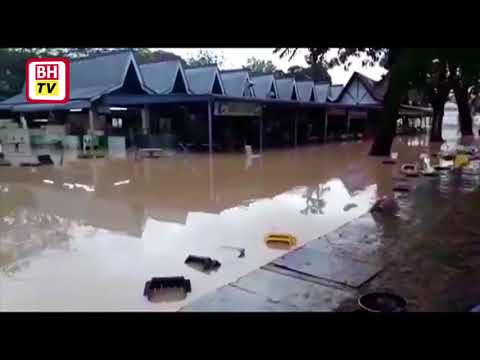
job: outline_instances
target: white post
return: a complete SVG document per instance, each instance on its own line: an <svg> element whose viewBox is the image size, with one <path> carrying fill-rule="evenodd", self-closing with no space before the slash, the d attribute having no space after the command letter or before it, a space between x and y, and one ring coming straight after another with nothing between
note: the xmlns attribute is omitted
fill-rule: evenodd
<svg viewBox="0 0 480 360"><path fill-rule="evenodd" d="M211 106L211 102L209 99L208 104L208 123L209 141L209 153L212 153L213 151L213 144L212 125L212 117Z"/></svg>

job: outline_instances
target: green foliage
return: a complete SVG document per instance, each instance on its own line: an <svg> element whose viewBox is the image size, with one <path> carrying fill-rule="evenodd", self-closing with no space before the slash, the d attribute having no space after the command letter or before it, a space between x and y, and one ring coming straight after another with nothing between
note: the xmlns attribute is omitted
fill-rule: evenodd
<svg viewBox="0 0 480 360"><path fill-rule="evenodd" d="M276 71L277 69L276 67L271 60L266 60L258 59L254 57L252 57L247 59L247 65L244 67L255 73L272 73Z"/></svg>
<svg viewBox="0 0 480 360"><path fill-rule="evenodd" d="M206 50L200 50L196 56L188 58L186 61L187 66L195 67L212 65L216 65L219 67L223 66L224 59L223 55L218 55L210 51Z"/></svg>

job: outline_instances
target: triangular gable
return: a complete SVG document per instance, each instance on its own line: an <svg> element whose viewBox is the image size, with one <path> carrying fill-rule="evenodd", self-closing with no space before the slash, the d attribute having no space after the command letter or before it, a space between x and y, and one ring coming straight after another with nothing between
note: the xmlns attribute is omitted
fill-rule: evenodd
<svg viewBox="0 0 480 360"><path fill-rule="evenodd" d="M178 93L184 94L188 93L187 86L186 88L186 83L184 79L180 70L180 68L177 72L173 86L171 92L173 94L180 94Z"/></svg>
<svg viewBox="0 0 480 360"><path fill-rule="evenodd" d="M184 71L180 61L163 61L165 62L150 63L141 65L140 68L143 78L147 86L158 94L184 93L189 94L190 92Z"/></svg>
<svg viewBox="0 0 480 360"><path fill-rule="evenodd" d="M296 83L297 88L300 101L306 102L310 102L315 101L314 86L314 85L313 81L301 81Z"/></svg>
<svg viewBox="0 0 480 360"><path fill-rule="evenodd" d="M278 95L276 89L274 82L273 80L270 86L270 90L268 96L273 98L277 98Z"/></svg>
<svg viewBox="0 0 480 360"><path fill-rule="evenodd" d="M217 74L215 74L214 82L212 88L212 94L218 94L223 95L224 93L222 88L221 83Z"/></svg>
<svg viewBox="0 0 480 360"><path fill-rule="evenodd" d="M211 65L201 67L189 68L185 70L186 77L190 90L195 94L218 94L223 95L225 93L221 78L217 67Z"/></svg>
<svg viewBox="0 0 480 360"><path fill-rule="evenodd" d="M295 84L292 88L291 100L295 101L299 100L298 99L297 91L296 88Z"/></svg>
<svg viewBox="0 0 480 360"><path fill-rule="evenodd" d="M255 96L258 98L267 99L274 98L278 98L279 95L273 75L270 74L266 75L262 75L253 77Z"/></svg>
<svg viewBox="0 0 480 360"><path fill-rule="evenodd" d="M351 77L341 92L336 102L344 104L354 105L369 104L378 104L379 102L374 96L374 94L372 93L375 82L371 79L360 74L355 72Z"/></svg>

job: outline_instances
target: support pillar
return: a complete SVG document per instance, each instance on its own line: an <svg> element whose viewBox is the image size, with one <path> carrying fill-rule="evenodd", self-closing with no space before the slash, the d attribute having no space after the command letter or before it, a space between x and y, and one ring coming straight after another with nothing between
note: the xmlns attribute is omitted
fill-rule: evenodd
<svg viewBox="0 0 480 360"><path fill-rule="evenodd" d="M297 147L297 141L298 133L297 135L298 129L298 111L296 111L294 123L294 147Z"/></svg>
<svg viewBox="0 0 480 360"><path fill-rule="evenodd" d="M95 111L94 109L90 108L89 111L89 131L91 135L94 135L95 128L94 125Z"/></svg>
<svg viewBox="0 0 480 360"><path fill-rule="evenodd" d="M260 153L263 152L263 108L260 114L259 121L259 151Z"/></svg>
<svg viewBox="0 0 480 360"><path fill-rule="evenodd" d="M211 101L208 101L208 126L209 144L209 153L211 154L213 151L213 143L212 124L212 116L211 105L212 105Z"/></svg>
<svg viewBox="0 0 480 360"><path fill-rule="evenodd" d="M145 106L141 109L142 129L142 133L145 134L149 134L150 128L150 108L147 106L149 105L143 105Z"/></svg>
<svg viewBox="0 0 480 360"><path fill-rule="evenodd" d="M347 136L350 132L350 111L351 110L347 109L347 127L346 132L347 130Z"/></svg>

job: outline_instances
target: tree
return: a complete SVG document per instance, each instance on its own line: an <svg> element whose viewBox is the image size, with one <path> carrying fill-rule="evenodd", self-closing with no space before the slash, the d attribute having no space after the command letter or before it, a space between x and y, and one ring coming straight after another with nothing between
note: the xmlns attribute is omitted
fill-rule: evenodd
<svg viewBox="0 0 480 360"><path fill-rule="evenodd" d="M206 50L200 50L196 56L188 58L186 61L187 66L195 67L212 65L216 65L219 67L223 66L224 59L223 55L218 55L210 51Z"/></svg>
<svg viewBox="0 0 480 360"><path fill-rule="evenodd" d="M276 67L271 60L267 60L259 59L252 57L247 59L247 65L243 67L246 68L250 70L251 72L256 73L272 73L276 71L277 69Z"/></svg>
<svg viewBox="0 0 480 360"><path fill-rule="evenodd" d="M186 61L179 56L173 53L161 50L157 50L153 51L148 48L139 48L135 50L135 57L138 63L141 64L158 62L165 61L179 60L186 65Z"/></svg>

